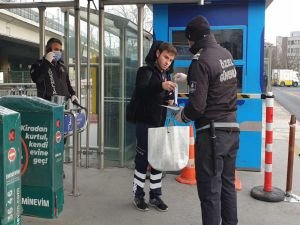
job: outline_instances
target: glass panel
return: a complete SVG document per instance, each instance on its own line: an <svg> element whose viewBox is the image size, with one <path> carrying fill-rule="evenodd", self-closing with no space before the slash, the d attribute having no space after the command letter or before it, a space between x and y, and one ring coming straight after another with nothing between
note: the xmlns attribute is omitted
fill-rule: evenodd
<svg viewBox="0 0 300 225"><path fill-rule="evenodd" d="M235 60L239 60L243 59L243 30L239 29L228 29L224 30L213 30L213 32L218 43L229 51L232 55L234 59Z"/></svg>
<svg viewBox="0 0 300 225"><path fill-rule="evenodd" d="M64 30L64 15L61 10L60 8L47 8L45 14L46 18L45 19L46 27L49 27L63 34Z"/></svg>
<svg viewBox="0 0 300 225"><path fill-rule="evenodd" d="M232 55L235 60L242 60L243 58L243 30L241 29L226 29L224 30L214 30L212 31L214 34L218 43L222 46L230 51ZM173 44L176 48L178 52L177 60L190 60L192 56L191 52L190 54L188 42L185 36L184 30L176 30L172 32L172 42Z"/></svg>
<svg viewBox="0 0 300 225"><path fill-rule="evenodd" d="M105 97L108 98L114 98L121 97L122 83L121 63L120 52L120 38L113 34L106 31L105 32L105 47L104 51L105 57L104 56L105 64L104 70L105 78Z"/></svg>
<svg viewBox="0 0 300 225"><path fill-rule="evenodd" d="M176 30L172 32L172 44L176 47L178 54L176 58L176 60L191 60L192 56L191 52L189 50L189 46L188 41L185 36L185 31L183 30Z"/></svg>
<svg viewBox="0 0 300 225"><path fill-rule="evenodd" d="M94 115L96 112L96 98L97 94L96 91L97 77L97 73L98 71L97 66L91 66L90 71L89 89L90 99L89 98L90 104L90 110ZM87 82L87 66L81 66L81 71L82 75L81 80L81 103L83 106L87 106L87 103L86 98L88 89ZM73 80L72 76L70 77L71 83L72 84L73 84ZM75 81L74 79L74 83L75 85Z"/></svg>
<svg viewBox="0 0 300 225"><path fill-rule="evenodd" d="M71 67L69 67L69 78L72 86L75 87L75 67L73 66Z"/></svg>
<svg viewBox="0 0 300 225"><path fill-rule="evenodd" d="M237 75L237 79L238 83L237 84L237 88L239 93L242 92L243 76L243 68L241 66L237 66L236 69Z"/></svg>
<svg viewBox="0 0 300 225"><path fill-rule="evenodd" d="M104 107L105 112L104 113L105 129L104 133L105 135L104 139L106 155L105 156L106 159L116 161L120 160L120 152L122 148L122 143L120 139L123 131L121 129L123 123L121 114L122 110L123 81L123 75L121 66L122 64L120 42L120 37L110 32L105 31L104 36L105 37L104 42L105 47L104 52L105 57L104 58L104 96L105 100Z"/></svg>
<svg viewBox="0 0 300 225"><path fill-rule="evenodd" d="M126 34L126 43L125 62L125 70L126 84L125 82L126 87L125 96L128 98L130 98L134 89L135 85L136 73L138 67L137 52L138 51L137 46L137 34L133 34L132 32L127 31Z"/></svg>
<svg viewBox="0 0 300 225"><path fill-rule="evenodd" d="M104 107L105 113L104 112L105 118L105 127L104 125L105 131L105 138L104 142L105 144L105 148L112 149L110 148L115 148L119 150L120 150L120 131L119 133L120 127L120 111L121 103L117 102L108 101L106 99Z"/></svg>
<svg viewBox="0 0 300 225"><path fill-rule="evenodd" d="M93 63L97 62L97 58L99 49L98 44L98 28L94 26L91 23L90 28L90 62ZM81 20L81 62L86 63L87 63L87 23ZM75 57L75 49L73 49L72 52L72 57ZM72 34L74 35L74 30L72 30ZM72 43L75 47L75 43L76 42ZM75 41L73 37L72 41Z"/></svg>
<svg viewBox="0 0 300 225"><path fill-rule="evenodd" d="M16 39L2 36L0 38L0 70L3 74L3 83L32 83L30 75L29 70L32 64L36 62L39 58L39 50L37 46L32 45L32 43L25 41L16 41ZM26 37L26 35L23 36Z"/></svg>
<svg viewBox="0 0 300 225"><path fill-rule="evenodd" d="M135 87L136 74L138 66L137 53L138 49L137 48L137 34L131 32L127 30L126 33L125 66L125 95L126 99L125 106L130 99L133 91ZM125 149L124 156L125 160L128 160L134 157L135 153L135 145L136 141L135 136L135 126L125 121L125 132L124 136L125 140ZM144 44L144 51L147 49Z"/></svg>
<svg viewBox="0 0 300 225"><path fill-rule="evenodd" d="M146 38L144 38L144 42L143 51L144 61L145 59L145 58L147 55L150 49L152 43L151 40L150 40ZM144 62L145 64L145 61Z"/></svg>

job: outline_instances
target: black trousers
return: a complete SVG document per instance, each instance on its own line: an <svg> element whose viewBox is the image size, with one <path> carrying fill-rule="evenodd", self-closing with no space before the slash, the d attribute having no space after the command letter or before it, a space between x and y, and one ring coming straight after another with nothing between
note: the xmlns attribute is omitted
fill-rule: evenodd
<svg viewBox="0 0 300 225"><path fill-rule="evenodd" d="M237 212L237 203L235 185L235 166L237 151L239 147L239 132L233 131L216 130L216 134L215 149L217 161L216 168L217 166L217 173L215 177L213 170L213 160L211 144L209 136L209 129L197 132L196 143L195 161L196 167L196 174L198 193L201 204L202 220L203 225L221 225L235 225L238 223Z"/></svg>
<svg viewBox="0 0 300 225"><path fill-rule="evenodd" d="M148 128L154 127L150 125L143 123L136 123L136 135L137 141L135 161L135 168L133 184L133 190L134 196L140 198L145 196L144 188L148 166ZM157 197L161 195L161 188L162 184L161 182L162 176L162 172L152 168L150 170L150 199Z"/></svg>

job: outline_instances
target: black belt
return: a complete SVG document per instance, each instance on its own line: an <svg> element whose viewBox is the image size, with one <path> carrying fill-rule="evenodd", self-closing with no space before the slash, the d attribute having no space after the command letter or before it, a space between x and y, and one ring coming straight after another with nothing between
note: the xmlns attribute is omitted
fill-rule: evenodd
<svg viewBox="0 0 300 225"><path fill-rule="evenodd" d="M214 128L217 130L226 130L235 131L239 131L239 124L235 122L215 122L214 124ZM197 132L200 131L208 129L210 129L210 124L209 124L207 125L206 125L202 127L196 129Z"/></svg>

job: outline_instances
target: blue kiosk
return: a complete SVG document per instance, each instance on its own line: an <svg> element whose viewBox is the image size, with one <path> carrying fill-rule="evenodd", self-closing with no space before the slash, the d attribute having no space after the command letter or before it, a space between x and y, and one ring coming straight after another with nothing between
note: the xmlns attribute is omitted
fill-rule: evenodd
<svg viewBox="0 0 300 225"><path fill-rule="evenodd" d="M240 169L260 171L261 169L262 129L262 102L261 95L264 89L263 84L263 76L264 54L263 56L264 42L265 0L209 0L204 2L207 4L201 5L192 3L186 4L162 4L153 6L154 29L154 34L156 39L170 42L174 44L179 52L175 62L175 71L186 73L191 61L191 56L187 41L184 35L184 30L187 23L194 17L200 14L206 17L211 24L211 28L219 44L226 48L232 53L237 70L238 78L238 86L240 94L238 96L238 120L241 129L240 144L236 167ZM187 86L179 86L179 93L188 93Z"/></svg>

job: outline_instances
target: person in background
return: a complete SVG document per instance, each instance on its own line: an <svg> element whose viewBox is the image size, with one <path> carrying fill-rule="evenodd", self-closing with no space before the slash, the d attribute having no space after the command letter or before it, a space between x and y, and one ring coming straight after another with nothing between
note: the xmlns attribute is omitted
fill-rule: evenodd
<svg viewBox="0 0 300 225"><path fill-rule="evenodd" d="M71 99L72 103L79 106L79 100L75 94L75 92L71 85L67 69L64 64L62 60L62 42L58 39L54 38L50 38L47 42L45 51L46 53L44 57L36 62L31 66L30 73L32 80L36 83L37 91L37 96L46 100L51 101L52 96L58 95L59 96L63 96L67 99ZM64 145L66 142L66 138L64 138ZM63 178L65 178L65 174L63 171Z"/></svg>
<svg viewBox="0 0 300 225"><path fill-rule="evenodd" d="M45 51L46 53L44 57L43 57L31 66L30 73L32 80L36 83L37 91L37 96L50 101L52 96L57 95L64 96L68 99L70 98L72 102L76 102L79 103L79 101L75 94L75 92L71 85L67 69L64 64L62 60L62 43L59 39L55 38L50 38L47 43Z"/></svg>
<svg viewBox="0 0 300 225"><path fill-rule="evenodd" d="M148 164L147 151L148 153L148 128L164 126L166 115L166 108L160 105L173 105L174 101L174 91L176 84L171 81L170 76L173 70L173 62L177 52L175 48L168 43L162 42L154 42L146 58L147 65L139 68L137 72L136 81L136 94L139 99L139 103L136 114L137 119L136 126L136 135L137 141L135 161L135 167L133 184L134 204L138 210L145 211L149 210L148 205L145 201L144 197L145 195L144 189ZM167 211L168 207L161 198L162 193L161 189L162 185L162 172L151 167L150 174L150 196L149 205L154 207L160 211Z"/></svg>
<svg viewBox="0 0 300 225"><path fill-rule="evenodd" d="M237 76L232 55L224 48L217 43L213 34L211 33L210 26L206 18L202 16L198 16L190 21L187 25L185 31L185 35L188 40L190 46L190 50L194 56L189 68L187 79L189 87L189 102L179 112L176 116L176 119L181 122L185 122L194 121L196 130L196 149L195 154L196 174L198 193L201 202L202 222L203 225L235 225L238 223L237 210L237 200L235 186L235 165L237 153L239 146L239 127L236 116L237 106ZM183 81L187 77L183 74L177 74L174 81Z"/></svg>

